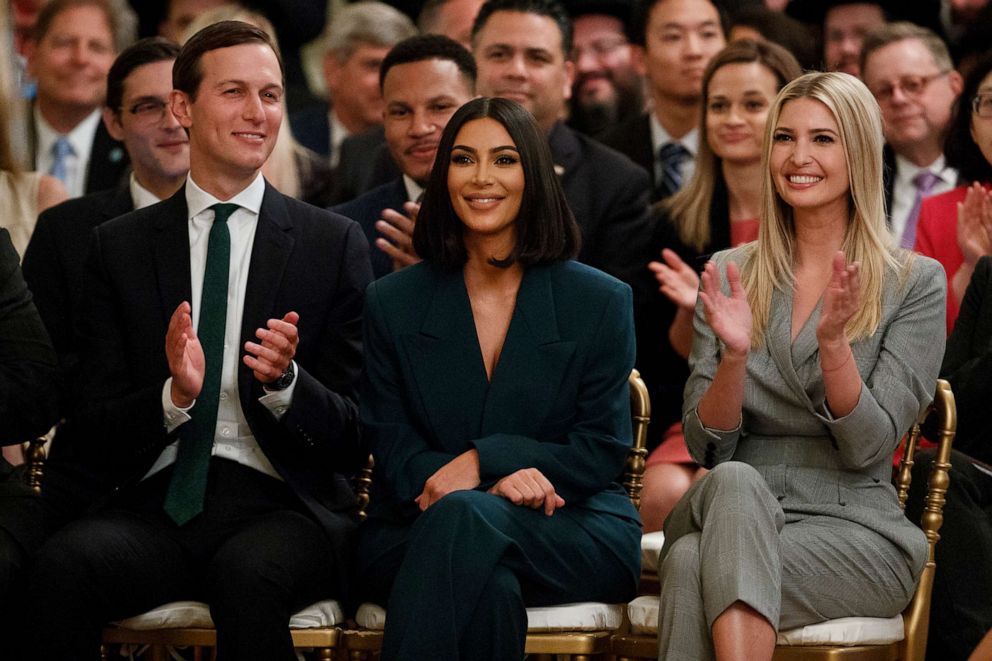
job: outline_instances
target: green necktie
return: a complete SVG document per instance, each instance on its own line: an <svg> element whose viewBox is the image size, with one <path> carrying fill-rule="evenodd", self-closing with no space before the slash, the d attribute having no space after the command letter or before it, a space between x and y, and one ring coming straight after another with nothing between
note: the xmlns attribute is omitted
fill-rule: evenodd
<svg viewBox="0 0 992 661"><path fill-rule="evenodd" d="M202 389L191 412L191 420L180 427L178 453L163 507L166 513L179 525L185 524L202 511L209 465L215 434L222 373L230 259L230 236L227 220L239 206L235 204L220 203L212 206L215 216L209 235L197 333L205 357L205 371Z"/></svg>

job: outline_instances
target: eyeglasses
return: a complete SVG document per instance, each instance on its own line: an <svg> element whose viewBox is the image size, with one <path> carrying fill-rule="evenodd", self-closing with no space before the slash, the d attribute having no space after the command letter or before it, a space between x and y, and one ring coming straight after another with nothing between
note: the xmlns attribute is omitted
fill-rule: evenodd
<svg viewBox="0 0 992 661"><path fill-rule="evenodd" d="M897 88L901 90L903 94L909 97L916 98L922 95L930 83L938 78L947 74L951 70L943 70L934 74L923 76L916 75L901 77L898 82L893 85L887 85L871 91L879 103L883 103L891 100Z"/></svg>
<svg viewBox="0 0 992 661"><path fill-rule="evenodd" d="M622 47L628 45L628 41L623 36L617 36L612 38L606 37L590 42L587 46L574 46L571 55L573 61L577 61L583 54L587 52L598 59L602 59L612 54Z"/></svg>
<svg viewBox="0 0 992 661"><path fill-rule="evenodd" d="M125 110L135 117L139 121L143 123L155 123L159 122L164 118L168 103L160 99L146 99L135 103L127 108L121 107L120 110Z"/></svg>
<svg viewBox="0 0 992 661"><path fill-rule="evenodd" d="M986 119L992 118L992 93L978 93L972 100L972 107L974 114L981 118Z"/></svg>

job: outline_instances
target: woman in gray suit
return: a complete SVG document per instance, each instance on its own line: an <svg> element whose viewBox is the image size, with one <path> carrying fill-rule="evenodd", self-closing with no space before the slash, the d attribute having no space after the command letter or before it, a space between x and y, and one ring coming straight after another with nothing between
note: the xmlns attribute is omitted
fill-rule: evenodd
<svg viewBox="0 0 992 661"><path fill-rule="evenodd" d="M704 271L695 315L690 377L686 385L683 421L687 443L696 462L714 469L690 489L666 521L661 573L660 654L661 659L771 659L777 630L850 615L892 617L908 604L927 553L924 535L903 516L890 480L891 456L901 436L930 401L943 352L944 279L936 262L896 248L885 226L882 192L882 127L878 105L861 82L846 74L813 72L784 87L770 112L764 148L761 223L757 242L717 254Z"/></svg>

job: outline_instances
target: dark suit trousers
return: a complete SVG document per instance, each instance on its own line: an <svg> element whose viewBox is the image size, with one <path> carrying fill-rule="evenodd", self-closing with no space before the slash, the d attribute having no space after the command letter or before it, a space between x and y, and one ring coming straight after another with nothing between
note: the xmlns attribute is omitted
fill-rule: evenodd
<svg viewBox="0 0 992 661"><path fill-rule="evenodd" d="M28 630L33 659L68 661L98 659L99 631L107 622L132 616L177 599L209 602L218 637L219 659L271 661L295 659L287 624L292 613L332 595L331 545L323 529L310 517L286 484L229 460L213 458L210 468L204 512L183 527L177 527L161 509L171 467L138 484L107 510L72 523L43 545L30 578L29 621L38 625Z"/></svg>
<svg viewBox="0 0 992 661"><path fill-rule="evenodd" d="M439 500L410 525L372 520L365 525L359 546L359 581L365 600L388 604L382 661L470 661L523 659L527 626L526 607L585 601L624 602L635 596L639 572L639 556L640 528L637 523L604 513L566 506L549 517L540 511L514 505L504 498L479 491L456 491Z"/></svg>
<svg viewBox="0 0 992 661"><path fill-rule="evenodd" d="M950 482L946 496L939 542L936 548L936 570L931 601L927 659L951 660L966 659L992 625L992 509L992 477L976 468L967 456L955 451L951 457ZM907 516L915 523L919 523L923 509L928 477L935 450L919 453L914 465L910 492L906 508Z"/></svg>

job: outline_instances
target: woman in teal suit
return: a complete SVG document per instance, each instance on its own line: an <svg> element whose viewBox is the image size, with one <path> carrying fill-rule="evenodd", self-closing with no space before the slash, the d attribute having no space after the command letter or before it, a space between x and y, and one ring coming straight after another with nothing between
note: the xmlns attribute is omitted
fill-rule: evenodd
<svg viewBox="0 0 992 661"><path fill-rule="evenodd" d="M588 600L623 602L635 594L639 571L640 518L616 480L621 473L631 438L627 379L634 362L631 292L627 285L570 259L578 251L579 235L556 178L547 144L528 112L510 100L481 98L464 105L450 120L443 134L413 239L424 262L375 282L366 293L366 370L360 415L375 458L371 509L358 547L359 596L388 606L383 659L522 659L527 625L525 607Z"/></svg>

